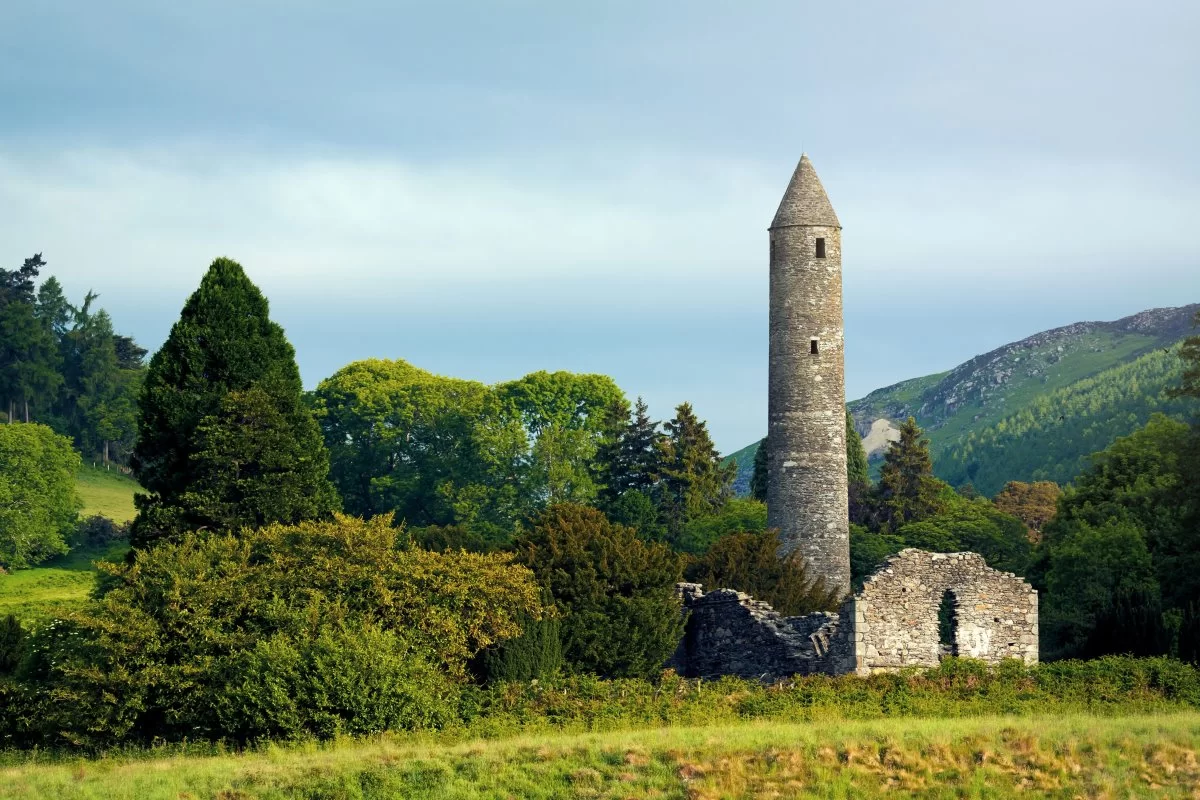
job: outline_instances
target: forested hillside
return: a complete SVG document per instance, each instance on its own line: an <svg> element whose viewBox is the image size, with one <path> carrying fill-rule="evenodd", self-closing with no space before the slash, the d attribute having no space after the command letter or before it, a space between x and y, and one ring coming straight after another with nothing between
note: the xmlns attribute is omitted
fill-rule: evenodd
<svg viewBox="0 0 1200 800"><path fill-rule="evenodd" d="M971 481L980 491L992 495L1008 480L1069 482L1086 463L1087 456L1145 424L1153 413L1179 414L1182 407L1163 398L1163 388L1178 382L1181 366L1174 346L1191 332L1191 323L1200 303L1176 308L1152 309L1111 322L1081 322L1039 333L976 357L947 372L911 379L873 392L848 404L874 467L906 417L913 416L928 436L937 476L957 486ZM735 454L739 469L737 486L740 492L748 486L756 443Z"/></svg>

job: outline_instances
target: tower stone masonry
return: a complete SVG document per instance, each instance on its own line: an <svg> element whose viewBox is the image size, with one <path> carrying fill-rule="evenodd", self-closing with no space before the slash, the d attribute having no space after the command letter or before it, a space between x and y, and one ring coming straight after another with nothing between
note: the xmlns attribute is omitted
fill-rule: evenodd
<svg viewBox="0 0 1200 800"><path fill-rule="evenodd" d="M808 156L802 155L769 229L770 269L768 433L768 526L780 530L783 554L798 550L814 574L823 578L827 587L850 594L848 498L845 432L844 332L842 304L841 225Z"/></svg>

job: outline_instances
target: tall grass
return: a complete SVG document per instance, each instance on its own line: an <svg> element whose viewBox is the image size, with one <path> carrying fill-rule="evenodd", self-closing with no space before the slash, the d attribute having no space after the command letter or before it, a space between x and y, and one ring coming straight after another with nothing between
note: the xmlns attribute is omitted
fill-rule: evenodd
<svg viewBox="0 0 1200 800"><path fill-rule="evenodd" d="M889 795L933 797L1013 797L1030 793L1067 797L1189 797L1200 781L1196 752L1200 714L1190 713L1109 718L1086 715L975 718L954 720L908 719L818 722L744 722L729 726L670 727L641 731L519 736L497 740L468 740L451 743L436 738L389 736L324 745L271 746L243 752L194 755L172 751L46 762L33 755L0 767L0 798L128 799L232 798L403 798L435 800L454 798L648 798L869 797Z"/></svg>

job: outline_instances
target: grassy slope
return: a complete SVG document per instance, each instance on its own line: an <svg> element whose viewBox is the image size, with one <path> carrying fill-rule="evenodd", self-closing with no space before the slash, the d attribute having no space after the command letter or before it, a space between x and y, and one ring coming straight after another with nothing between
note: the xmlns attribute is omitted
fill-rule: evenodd
<svg viewBox="0 0 1200 800"><path fill-rule="evenodd" d="M0 578L0 616L13 614L22 620L36 622L53 616L84 601L92 587L94 574L93 561L104 558L119 558L126 548L122 545L108 548L79 549L36 568L18 571ZM133 519L133 494L140 488L136 482L117 473L85 467L78 477L78 490L83 502L82 517L98 514L120 522Z"/></svg>
<svg viewBox="0 0 1200 800"><path fill-rule="evenodd" d="M934 797L1013 797L1030 793L1067 797L1190 797L1200 781L1196 750L1200 731L1200 713L1104 718L1084 715L947 719L903 719L806 723L748 722L722 727L675 728L450 742L422 737L384 737L367 741L346 741L329 746L274 747L242 754L189 755L144 753L93 760L9 753L0 767L0 798L240 798L324 797L335 798L650 798L865 797L891 795Z"/></svg>
<svg viewBox="0 0 1200 800"><path fill-rule="evenodd" d="M77 488L84 505L81 516L101 515L118 522L125 522L133 519L135 512L133 501L133 494L141 489L135 481L115 471L108 471L98 468L86 467L80 471L77 481Z"/></svg>

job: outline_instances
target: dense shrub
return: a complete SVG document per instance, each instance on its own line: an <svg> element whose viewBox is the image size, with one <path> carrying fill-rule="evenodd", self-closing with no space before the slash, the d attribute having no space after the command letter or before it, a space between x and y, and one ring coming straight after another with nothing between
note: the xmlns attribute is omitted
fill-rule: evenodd
<svg viewBox="0 0 1200 800"><path fill-rule="evenodd" d="M563 665L561 621L556 617L536 619L523 614L521 621L522 635L500 642L479 652L472 662L471 668L477 680L483 683L491 683L511 681L545 680L558 674ZM552 604L552 597L544 591L543 603L548 606Z"/></svg>
<svg viewBox="0 0 1200 800"><path fill-rule="evenodd" d="M769 603L776 611L786 615L799 615L836 608L840 599L837 588L827 588L820 576L811 574L798 551L783 558L779 557L780 541L778 530L736 533L719 538L704 556L694 561L687 569L689 579L702 583L707 589L732 588Z"/></svg>
<svg viewBox="0 0 1200 800"><path fill-rule="evenodd" d="M531 531L516 542L519 560L533 570L539 583L549 590L562 617L563 656L569 669L609 676L644 676L656 673L677 646L683 631L682 610L673 588L682 577L683 558L663 544L644 542L633 528L612 524L599 510L573 504L558 504L541 513Z"/></svg>
<svg viewBox="0 0 1200 800"><path fill-rule="evenodd" d="M4 617L0 617L0 675L11 674L22 660L26 649L26 633L19 620L14 615L10 614Z"/></svg>
<svg viewBox="0 0 1200 800"><path fill-rule="evenodd" d="M270 527L233 536L193 534L136 554L128 564L103 564L100 596L85 608L35 634L19 676L56 700L41 727L44 739L99 745L128 739L235 738L331 734L442 724L447 720L469 658L480 649L520 633L520 614L538 618L542 611L533 577L508 556L434 552L397 548L397 531L386 516L369 522L339 516L335 522Z"/></svg>
<svg viewBox="0 0 1200 800"><path fill-rule="evenodd" d="M1029 667L1015 660L992 666L969 659L946 659L936 668L864 676L802 676L770 685L729 677L715 681L687 680L668 672L658 681L635 679L605 681L589 676L565 676L553 682L496 685L477 699L473 727L482 734L534 728L596 730L669 725L714 725L746 719L863 719L904 716L961 717L989 714L1050 714L1083 711L1100 714L1130 714L1199 708L1200 704L1200 674L1194 666L1166 658L1108 657L1092 661L1063 661Z"/></svg>
<svg viewBox="0 0 1200 800"><path fill-rule="evenodd" d="M73 547L100 547L128 539L130 532L130 523L118 523L106 517L99 515L93 515L79 521L74 530L71 543Z"/></svg>

